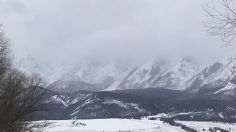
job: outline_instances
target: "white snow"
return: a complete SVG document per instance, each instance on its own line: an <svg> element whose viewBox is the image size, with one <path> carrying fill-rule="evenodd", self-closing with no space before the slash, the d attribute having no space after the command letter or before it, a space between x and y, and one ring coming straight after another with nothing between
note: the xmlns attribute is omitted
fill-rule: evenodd
<svg viewBox="0 0 236 132"><path fill-rule="evenodd" d="M200 67L194 60L189 58L190 59L183 59L174 63L165 61L157 60L148 61L145 63L139 66L131 75L126 78L124 85L122 88L135 88L140 87L144 88L157 87L165 87L169 89L182 90L186 88L186 82L191 78L198 73L200 69L199 67Z"/></svg>
<svg viewBox="0 0 236 132"><path fill-rule="evenodd" d="M43 132L93 132L119 132L123 131L138 132L185 132L180 127L176 127L165 124L162 122L158 120L154 121L149 120L145 120L125 119L95 119L91 120L75 120L77 121L71 120L67 120L49 121L50 125L46 127L45 127Z"/></svg>
<svg viewBox="0 0 236 132"><path fill-rule="evenodd" d="M90 61L86 60L87 61L80 62L80 64L73 64L66 66L58 66L50 65L46 63L43 63L38 60L35 60L32 56L21 60L17 66L24 72L29 74L33 73L37 73L50 84L56 81L61 80L66 81L64 82L71 81L79 81L99 86L103 89L107 91L122 89L138 88L140 87L144 88L155 87L161 87L165 85L169 78L165 78L157 83L154 82L160 77L165 75L165 73L173 73L171 77L173 83L178 85L178 83L182 84L196 73L196 69L195 65L190 62L186 61L179 61L176 63L169 62L165 60L159 59L151 59L141 64L129 64L122 62L116 61L103 63ZM66 88L66 84L59 85L63 88ZM131 71L134 71L131 75ZM124 85L120 86L125 82ZM185 87L179 86L181 88Z"/></svg>
<svg viewBox="0 0 236 132"><path fill-rule="evenodd" d="M105 104L115 104L121 107L129 109L127 108L133 108L138 111L141 112L148 112L144 109L140 108L138 104L132 103L126 103L119 100L113 99L106 99L104 103Z"/></svg>
<svg viewBox="0 0 236 132"><path fill-rule="evenodd" d="M90 62L86 62L81 65L76 66L69 78L73 77L71 78L77 79L84 82L94 84L99 84L104 82L107 78L111 78L118 82L126 76L130 69L132 69L132 67L126 68L129 66L125 66L123 67L119 65L122 65L117 62L113 62L102 64L94 64ZM113 89L114 85L113 87L109 87L108 89Z"/></svg>
<svg viewBox="0 0 236 132"><path fill-rule="evenodd" d="M84 105L79 105L73 112L71 115L72 116L78 113L79 111L80 113L80 108L81 108L96 101L96 97L94 100L91 96L93 94L89 94L84 98L87 98L83 104Z"/></svg>
<svg viewBox="0 0 236 132"><path fill-rule="evenodd" d="M228 81L231 79L232 79L234 72L233 72L235 64L236 63L234 59L234 61L230 60L228 61L230 62L228 62L216 72L210 76L204 79L203 81L204 81L203 85L206 84L213 83L214 85L214 81L216 84L218 80L225 81L227 82ZM225 86L227 87L223 89L226 89L230 87L232 86Z"/></svg>
<svg viewBox="0 0 236 132"><path fill-rule="evenodd" d="M231 132L236 132L236 124L232 123L233 124L227 123L211 122L204 122L188 121L175 121L177 122L185 125L196 130L200 132L209 132L209 128L211 128L218 127ZM205 129L205 131L202 130Z"/></svg>
<svg viewBox="0 0 236 132"><path fill-rule="evenodd" d="M96 132L119 132L123 131L132 132L186 132L185 130L181 129L181 127L172 126L159 120L150 120L144 119L140 120L132 119L93 119L89 120L51 120L46 122L50 125L43 128L43 132ZM188 121L174 121L201 132L209 132L209 128L212 128L217 127L226 130L230 132L235 132L236 130L236 124L225 123L215 122L208 122ZM45 123L45 121L39 121L35 123Z"/></svg>
<svg viewBox="0 0 236 132"><path fill-rule="evenodd" d="M235 87L236 89L236 85L229 82L226 86L219 90L214 93L215 94L225 91L234 89Z"/></svg>

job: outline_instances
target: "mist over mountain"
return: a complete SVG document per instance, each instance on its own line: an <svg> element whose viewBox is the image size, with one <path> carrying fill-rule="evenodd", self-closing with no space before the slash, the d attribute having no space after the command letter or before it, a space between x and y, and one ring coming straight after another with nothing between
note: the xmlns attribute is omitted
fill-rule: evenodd
<svg viewBox="0 0 236 132"><path fill-rule="evenodd" d="M162 58L151 59L143 62L144 63L130 63L119 61L108 62L90 61L89 60L68 66L69 65L61 66L54 66L47 63L43 63L35 60L33 57L29 56L16 64L19 69L28 74L39 74L48 83L47 88L55 91L65 93L63 92L69 93L82 90L95 91L99 91L103 90L107 91L116 90L135 89L152 88L163 88L175 90L186 90L198 92L198 91L207 90L218 93L219 92L226 92L234 89L234 69L235 59L232 59L225 62L217 62L206 65L201 64L192 57L186 57L176 60L169 60Z"/></svg>
<svg viewBox="0 0 236 132"><path fill-rule="evenodd" d="M149 0L145 2L138 0L134 2L128 1L108 1L103 0L99 2L73 0L69 2L65 0L55 1L57 0L33 2L28 0L12 1L8 1L0 0L0 5L4 5L0 13L0 21L3 25L12 43L12 48L15 55L16 67L27 73L38 73L46 80L51 87L61 89L82 89L101 90L130 89L153 87L166 87L174 89L184 89L187 82L204 67L218 61L224 60L234 52L230 46L222 48L222 43L220 39L207 36L202 27L202 20L205 11L201 10L205 0L195 1L184 0L178 1L157 1ZM190 55L194 60L182 59Z"/></svg>
<svg viewBox="0 0 236 132"><path fill-rule="evenodd" d="M0 23L2 23L7 34L12 43L12 48L16 59L20 60L26 56L31 55L38 60L49 62L54 65L61 65L75 63L79 61L89 60L102 61L106 60L109 61L120 59L124 61L135 61L139 62L146 61L157 56L169 58L180 59L185 56L192 56L206 63L210 61L214 62L220 59L223 59L233 52L232 47L226 47L222 48L222 42L219 38L209 37L202 26L205 16L202 6L206 0L191 1L187 0L180 0L174 1L170 0L160 1L150 0L146 1L138 0L134 2L128 1L108 1L104 0L97 2L91 1L73 0L69 1L65 0L53 0L49 1L43 0L36 2L29 0L14 0L8 1L4 0L0 0Z"/></svg>
<svg viewBox="0 0 236 132"><path fill-rule="evenodd" d="M52 74L53 72L47 69L53 70L50 65L46 65L46 70L43 70L45 65L37 65L31 56L27 67L33 68L29 71L36 71L43 76L50 78L53 77L47 87L47 101L41 105L51 111L35 113L35 119L65 119L78 118L82 119L105 118L138 118L149 115L172 112L176 113L174 118L183 120L218 121L227 121L225 122L235 121L236 109L234 98L236 95L236 86L234 74L236 59L229 59L227 63L217 62L205 66L198 63L191 57L185 57L179 60L174 61L170 61L163 59L151 59L147 62L134 65L126 65L120 62L104 63L98 63L88 62L78 65L74 65L64 70L62 74ZM187 112L184 116L178 113ZM21 62L21 66L27 59ZM23 67L22 70L30 70Z"/></svg>
<svg viewBox="0 0 236 132"><path fill-rule="evenodd" d="M165 132L182 131L195 132L200 131L209 132L218 131L227 132L236 131L236 56L235 52L236 22L236 0L95 0L0 0L0 132L11 132L40 131L44 132L64 131L89 131L93 132L102 131L133 131L147 132L152 131Z"/></svg>

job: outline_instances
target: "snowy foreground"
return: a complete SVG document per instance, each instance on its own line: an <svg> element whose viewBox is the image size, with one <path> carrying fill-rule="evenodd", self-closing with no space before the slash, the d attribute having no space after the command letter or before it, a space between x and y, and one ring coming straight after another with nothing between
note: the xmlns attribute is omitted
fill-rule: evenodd
<svg viewBox="0 0 236 132"><path fill-rule="evenodd" d="M221 128L228 131L232 132L236 132L236 124L223 123L213 122L204 122L188 121L175 121L177 122L185 125L198 131L203 132L204 129L206 131L210 129L208 128L216 127Z"/></svg>
<svg viewBox="0 0 236 132"><path fill-rule="evenodd" d="M172 126L159 120L150 120L144 119L140 120L130 119L95 119L91 120L59 120L57 121L53 120L45 122L46 121L40 121L36 123L47 123L48 125L44 127L40 130L38 131L48 132L187 132L184 130L180 128L182 127ZM203 132L209 131L209 128L216 127L218 127L231 132L235 132L236 130L236 124L226 124L222 123L206 122L199 122L175 121L177 122L185 125L198 131L205 131Z"/></svg>

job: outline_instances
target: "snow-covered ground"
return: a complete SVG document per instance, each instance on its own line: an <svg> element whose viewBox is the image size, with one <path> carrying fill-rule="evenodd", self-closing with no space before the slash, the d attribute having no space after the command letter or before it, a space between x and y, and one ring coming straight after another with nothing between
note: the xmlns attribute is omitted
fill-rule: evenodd
<svg viewBox="0 0 236 132"><path fill-rule="evenodd" d="M90 120L54 120L46 121L49 125L41 129L44 132L97 132L148 132L186 132L186 131L176 126L172 126L159 120L150 120L144 119L140 120L130 119L92 119ZM185 121L175 121L177 122L199 131L201 131L208 132L210 127L211 128L217 127L231 132L235 132L236 130L236 124L232 124L211 122L207 122ZM40 121L36 123L45 123L45 121Z"/></svg>
<svg viewBox="0 0 236 132"><path fill-rule="evenodd" d="M188 121L175 121L177 122L187 126L196 130L200 132L205 132L209 130L209 128L213 128L216 127L232 132L236 132L236 124L223 123L213 122L204 122Z"/></svg>
<svg viewBox="0 0 236 132"><path fill-rule="evenodd" d="M120 132L124 131L133 132L174 132L184 132L180 127L176 127L165 124L158 120L153 121L151 120L145 120L125 119L94 119L92 120L57 120L59 121L54 120L48 121L49 125L48 126L43 128L43 132L93 132Z"/></svg>

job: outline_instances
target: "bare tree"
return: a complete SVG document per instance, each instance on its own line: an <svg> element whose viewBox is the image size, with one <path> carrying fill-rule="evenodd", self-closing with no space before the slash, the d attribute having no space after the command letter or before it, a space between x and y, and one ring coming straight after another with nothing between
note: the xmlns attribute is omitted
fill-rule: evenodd
<svg viewBox="0 0 236 132"><path fill-rule="evenodd" d="M234 0L208 0L206 4L204 5L204 9L206 13L207 18L204 24L208 33L211 35L216 36L220 36L224 42L230 42L235 38L236 34L236 1Z"/></svg>
<svg viewBox="0 0 236 132"><path fill-rule="evenodd" d="M6 37L3 30L2 31L2 27L0 24L0 79L3 78L4 75L10 67L11 63L10 55L9 51L8 47L9 49L9 41Z"/></svg>
<svg viewBox="0 0 236 132"><path fill-rule="evenodd" d="M9 56L9 49L8 51L9 41L5 37L3 32L0 32L0 132L24 132L29 129L29 123L31 114L35 112L40 110L39 104L44 94L44 90L43 88L44 84L42 80L37 76L27 77L21 72L11 66L11 59Z"/></svg>
<svg viewBox="0 0 236 132"><path fill-rule="evenodd" d="M20 132L27 129L28 124L27 124L30 119L30 115L34 112L41 110L38 106L38 105L42 98L43 94L43 89L41 89L42 81L38 77L28 78L24 76L25 75L16 70L10 70L2 81L0 85L0 107L1 105L0 114L0 129L7 131L5 132L10 132L14 131L15 132L19 131Z"/></svg>

